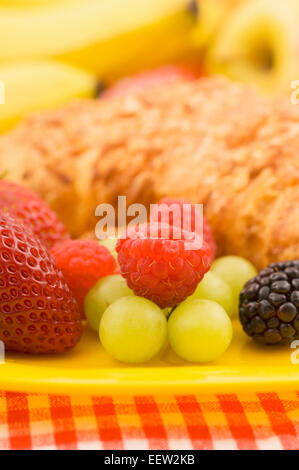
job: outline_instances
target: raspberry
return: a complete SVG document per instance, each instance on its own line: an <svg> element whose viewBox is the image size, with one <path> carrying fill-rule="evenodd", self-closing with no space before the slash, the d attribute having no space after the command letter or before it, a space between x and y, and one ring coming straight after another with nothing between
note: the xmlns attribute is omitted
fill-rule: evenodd
<svg viewBox="0 0 299 470"><path fill-rule="evenodd" d="M80 339L82 332L81 320L77 304L61 273L55 266L45 247L29 228L20 224L18 220L11 217L1 215L0 220L0 339L4 342L6 350L38 354L61 353L74 347Z"/></svg>
<svg viewBox="0 0 299 470"><path fill-rule="evenodd" d="M163 221L163 214L167 217L169 216L169 221L168 223L172 225L176 223L176 221L173 216L174 213L171 210L169 213L169 208L172 206L179 206L180 210L180 216L178 222L181 226L181 228L188 227L188 230L195 231L196 227L196 217L198 217L196 207L195 205L187 201L183 200L168 198L163 198L155 205L153 210L151 214L151 220L155 222L159 222ZM204 217L203 220L203 239L210 245L211 251L211 262L215 259L217 247L210 227ZM191 208L187 207L184 212L184 205L191 206Z"/></svg>
<svg viewBox="0 0 299 470"><path fill-rule="evenodd" d="M37 194L26 188L8 181L0 180L0 211L19 219L24 225L30 227L34 234L39 237L48 249L56 243L69 238L66 228L56 215L50 208Z"/></svg>
<svg viewBox="0 0 299 470"><path fill-rule="evenodd" d="M240 295L240 299L239 314L241 323L245 332L255 340L261 343L266 344L290 343L293 339L299 339L299 261L285 261L287 262L272 263L267 268L260 271L258 275L253 278L246 283Z"/></svg>
<svg viewBox="0 0 299 470"><path fill-rule="evenodd" d="M193 293L198 284L210 267L211 259L211 248L205 241L201 249L187 249L187 242L199 240L198 236L189 232L182 231L182 239L178 240L174 238L169 226L169 236L165 237L163 230L168 226L151 222L146 224L139 225L137 233L135 228L128 229L124 239L120 239L116 246L121 273L125 278L129 287L133 290L136 295L141 296L153 301L162 308L175 306Z"/></svg>
<svg viewBox="0 0 299 470"><path fill-rule="evenodd" d="M94 240L68 240L55 245L51 250L51 254L54 259L56 264L62 272L72 292L78 303L82 316L84 316L84 300L87 293L96 283L100 278L114 273L116 269L116 261L107 248Z"/></svg>

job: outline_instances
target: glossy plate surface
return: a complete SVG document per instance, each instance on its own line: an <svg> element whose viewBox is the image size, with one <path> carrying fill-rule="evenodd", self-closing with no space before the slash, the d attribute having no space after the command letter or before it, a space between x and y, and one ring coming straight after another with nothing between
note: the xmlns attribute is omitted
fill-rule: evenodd
<svg viewBox="0 0 299 470"><path fill-rule="evenodd" d="M59 393L118 394L154 393L158 394L191 393L253 392L264 391L282 391L299 387L299 365L293 364L290 358L296 359L296 350L288 347L265 347L254 344L241 330L240 325L235 321L233 342L228 350L217 362L208 364L188 364L180 360L167 346L160 356L148 364L131 367L113 360L103 349L95 333L87 327L80 343L73 351L65 355L46 357L38 357L7 353L4 364L0 364L0 389L36 392ZM299 363L299 343L297 359Z"/></svg>

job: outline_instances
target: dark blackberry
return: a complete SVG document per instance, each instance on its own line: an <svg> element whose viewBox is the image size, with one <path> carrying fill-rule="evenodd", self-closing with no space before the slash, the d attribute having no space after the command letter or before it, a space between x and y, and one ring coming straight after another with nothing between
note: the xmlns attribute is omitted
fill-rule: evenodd
<svg viewBox="0 0 299 470"><path fill-rule="evenodd" d="M267 268L260 271L258 275L247 282L240 294L239 309L239 316L244 331L255 340L264 344L278 344L289 343L295 339L299 339L299 260L271 263Z"/></svg>

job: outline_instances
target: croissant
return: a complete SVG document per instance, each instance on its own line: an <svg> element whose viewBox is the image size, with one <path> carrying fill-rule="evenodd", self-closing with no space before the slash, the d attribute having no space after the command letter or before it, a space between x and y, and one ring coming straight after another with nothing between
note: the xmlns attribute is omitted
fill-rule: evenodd
<svg viewBox="0 0 299 470"><path fill-rule="evenodd" d="M112 99L78 101L58 110L31 117L10 133L0 138L0 166L7 171L7 178L30 187L42 196L58 214L75 237L87 231L94 231L96 223L95 207L102 202L117 204L117 195L126 195L128 204L139 202L147 206L165 196L179 197L203 204L206 217L210 223L218 245L218 254L236 254L248 258L260 268L274 261L299 258L299 106L293 105L287 100L265 98L249 87L233 83L222 77L212 77L186 83L179 82Z"/></svg>

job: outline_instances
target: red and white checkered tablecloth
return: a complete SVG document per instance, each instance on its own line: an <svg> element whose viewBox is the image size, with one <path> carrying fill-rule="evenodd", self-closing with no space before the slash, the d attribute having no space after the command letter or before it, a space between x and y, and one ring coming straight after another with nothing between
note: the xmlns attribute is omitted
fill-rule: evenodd
<svg viewBox="0 0 299 470"><path fill-rule="evenodd" d="M1 392L0 397L0 449L103 449L112 450L125 449L129 450L146 449L164 450L203 449L299 449L299 392L279 393L260 393L240 396L235 394L201 396L189 395L177 395L158 397L150 396L64 396Z"/></svg>

